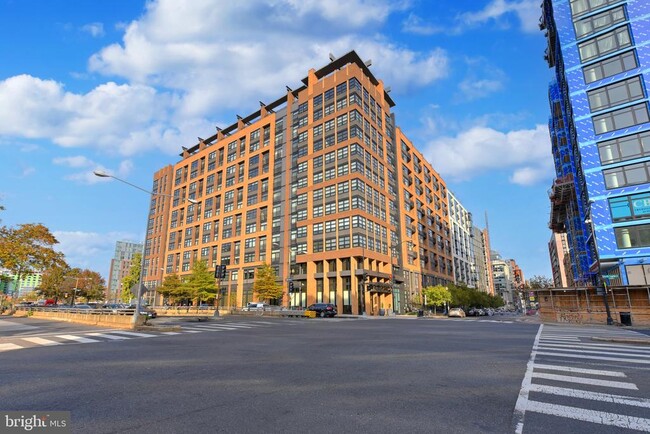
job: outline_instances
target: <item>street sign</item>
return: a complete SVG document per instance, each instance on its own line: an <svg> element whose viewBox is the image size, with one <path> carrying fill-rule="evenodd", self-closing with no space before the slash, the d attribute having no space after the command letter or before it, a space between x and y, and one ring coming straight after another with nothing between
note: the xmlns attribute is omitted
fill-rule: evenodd
<svg viewBox="0 0 650 434"><path fill-rule="evenodd" d="M619 275L605 274L601 276L606 279L616 279L621 277Z"/></svg>

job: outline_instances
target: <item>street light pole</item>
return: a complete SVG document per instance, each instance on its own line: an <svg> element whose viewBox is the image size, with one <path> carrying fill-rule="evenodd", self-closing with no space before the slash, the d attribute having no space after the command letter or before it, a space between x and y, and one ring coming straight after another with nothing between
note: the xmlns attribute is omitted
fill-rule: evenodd
<svg viewBox="0 0 650 434"><path fill-rule="evenodd" d="M132 327L134 328L138 325L141 306L143 280L145 255L146 237L148 226L148 218L146 219L145 234L145 238L142 251L139 278L136 293L136 307L132 319ZM93 175L104 178L112 178L123 183L149 194L150 196L150 204L155 196L163 196L172 198L173 196L167 194L150 191L110 174L95 170ZM198 202L190 198L186 199L191 203L195 204Z"/></svg>
<svg viewBox="0 0 650 434"><path fill-rule="evenodd" d="M604 304L606 311L606 317L607 325L613 325L613 320L609 306L607 292L607 286L602 275L601 265L600 260L600 256L598 251L597 236L596 238L595 228L593 220L592 209L592 205L594 202L590 200L588 204L589 205L588 210L589 211L588 218L584 223L589 223L594 244L595 252L595 258L598 269L597 270L597 283L603 283L603 298Z"/></svg>

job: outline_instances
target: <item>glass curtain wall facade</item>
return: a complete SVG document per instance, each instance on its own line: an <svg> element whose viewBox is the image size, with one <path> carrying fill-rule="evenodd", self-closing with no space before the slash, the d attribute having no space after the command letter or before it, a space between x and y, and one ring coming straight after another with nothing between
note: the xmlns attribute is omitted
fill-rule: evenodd
<svg viewBox="0 0 650 434"><path fill-rule="evenodd" d="M550 192L552 207L550 227L556 232L566 232L574 284L602 284L602 275L611 284L634 285L647 284L650 279L650 271L645 263L650 255L650 170L650 117L647 88L650 77L650 45L647 38L650 25L650 3L644 0L544 0L540 28L546 32L548 46L545 57L555 73L555 82L551 84L549 95L552 115L549 123L557 177Z"/></svg>

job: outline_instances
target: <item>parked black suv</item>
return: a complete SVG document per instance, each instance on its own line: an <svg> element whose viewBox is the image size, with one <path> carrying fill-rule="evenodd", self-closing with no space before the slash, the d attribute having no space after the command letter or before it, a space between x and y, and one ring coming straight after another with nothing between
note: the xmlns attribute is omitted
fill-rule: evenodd
<svg viewBox="0 0 650 434"><path fill-rule="evenodd" d="M316 303L308 306L306 310L316 312L318 316L323 317L330 316L328 317L333 317L337 315L336 307L334 304L324 303Z"/></svg>

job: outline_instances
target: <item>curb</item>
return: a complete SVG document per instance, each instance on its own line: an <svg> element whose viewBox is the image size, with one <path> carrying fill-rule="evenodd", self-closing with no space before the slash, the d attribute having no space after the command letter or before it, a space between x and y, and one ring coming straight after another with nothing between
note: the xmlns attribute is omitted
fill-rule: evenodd
<svg viewBox="0 0 650 434"><path fill-rule="evenodd" d="M613 342L620 343L624 343L644 345L650 345L650 338L645 339L643 338L627 338L611 337L613 338L607 337L592 337L591 339L595 341Z"/></svg>

